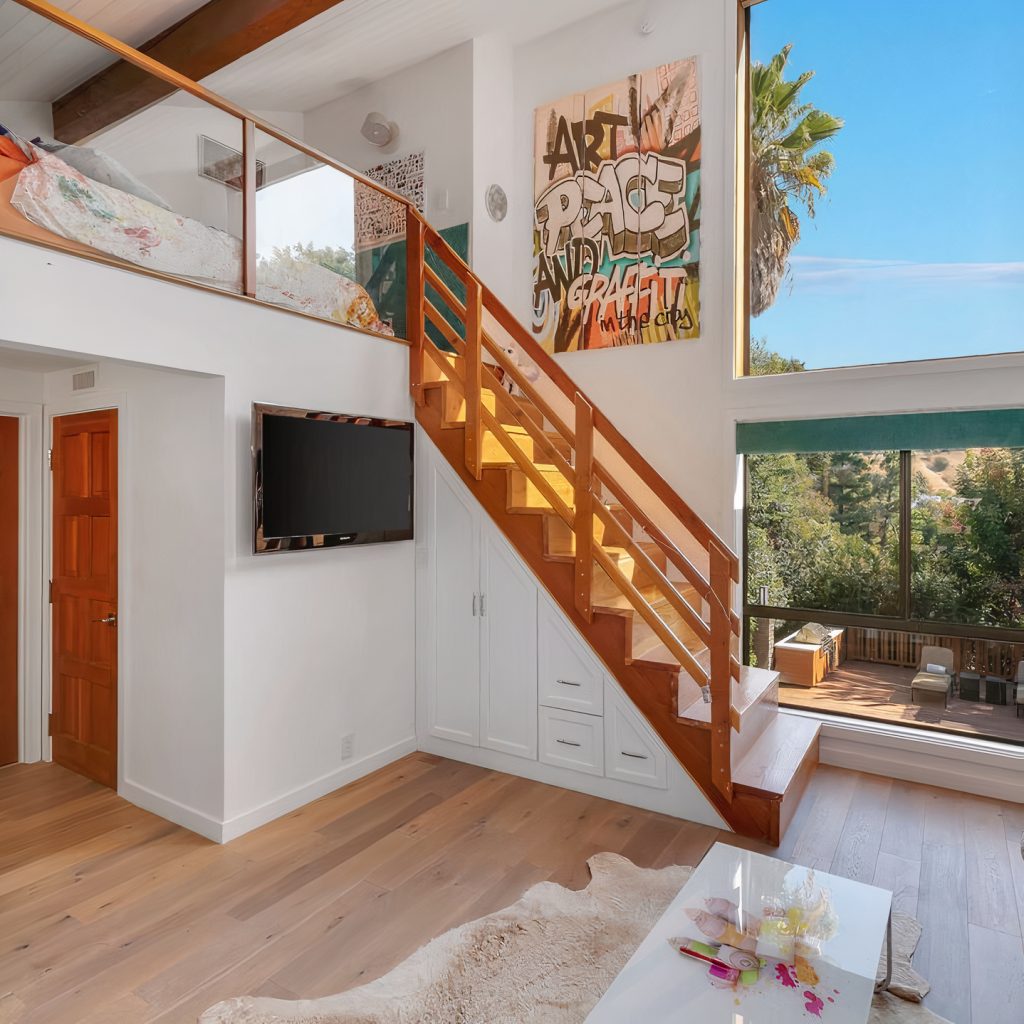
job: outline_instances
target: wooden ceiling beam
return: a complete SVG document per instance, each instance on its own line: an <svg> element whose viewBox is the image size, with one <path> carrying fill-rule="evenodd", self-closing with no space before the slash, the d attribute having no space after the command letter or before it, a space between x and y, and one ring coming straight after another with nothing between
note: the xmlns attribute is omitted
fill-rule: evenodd
<svg viewBox="0 0 1024 1024"><path fill-rule="evenodd" d="M338 5L344 0L210 0L206 4L138 48L142 53L197 82L310 19ZM149 75L138 67L124 60L119 60L52 103L55 138L63 142L75 143L141 110L174 92L173 86Z"/></svg>

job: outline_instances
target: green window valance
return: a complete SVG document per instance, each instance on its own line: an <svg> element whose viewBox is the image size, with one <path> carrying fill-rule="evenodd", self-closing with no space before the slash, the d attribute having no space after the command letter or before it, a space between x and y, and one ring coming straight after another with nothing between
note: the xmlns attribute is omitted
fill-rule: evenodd
<svg viewBox="0 0 1024 1024"><path fill-rule="evenodd" d="M1024 447L1024 408L975 411L924 413L776 421L742 422L737 424L737 452L741 454L911 450L950 449L988 447Z"/></svg>

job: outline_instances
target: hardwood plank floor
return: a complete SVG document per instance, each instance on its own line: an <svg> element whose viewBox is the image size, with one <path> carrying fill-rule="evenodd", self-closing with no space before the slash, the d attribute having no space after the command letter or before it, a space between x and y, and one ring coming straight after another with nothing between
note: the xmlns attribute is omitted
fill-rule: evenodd
<svg viewBox="0 0 1024 1024"><path fill-rule="evenodd" d="M50 764L0 768L0 1024L193 1024L199 1012L222 997L249 992L288 998L326 994L376 978L449 927L508 905L533 883L547 879L576 888L587 884L586 857L601 850L615 850L645 866L697 862L713 842L732 838L708 827L427 755L414 754L225 846L217 846L124 802L113 793ZM1024 999L1024 867L1019 848L1024 808L824 766L818 770L778 853L790 859L894 889L897 908L918 915L925 930L916 965L934 984L926 1004L958 1024L987 1024Z"/></svg>

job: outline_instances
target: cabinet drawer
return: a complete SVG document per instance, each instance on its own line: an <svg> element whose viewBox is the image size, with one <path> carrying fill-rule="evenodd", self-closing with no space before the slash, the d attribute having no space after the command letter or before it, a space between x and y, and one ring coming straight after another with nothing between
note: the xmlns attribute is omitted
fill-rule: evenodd
<svg viewBox="0 0 1024 1024"><path fill-rule="evenodd" d="M625 698L620 695L609 681L605 698L605 768L607 777L655 788L667 788L667 764L665 752L647 725Z"/></svg>
<svg viewBox="0 0 1024 1024"><path fill-rule="evenodd" d="M603 672L599 663L551 605L546 601L540 601L538 617L538 631L539 703L545 706L596 715L603 714Z"/></svg>
<svg viewBox="0 0 1024 1024"><path fill-rule="evenodd" d="M600 717L541 706L539 710L540 740L540 760L545 763L601 776L604 772L603 721Z"/></svg>

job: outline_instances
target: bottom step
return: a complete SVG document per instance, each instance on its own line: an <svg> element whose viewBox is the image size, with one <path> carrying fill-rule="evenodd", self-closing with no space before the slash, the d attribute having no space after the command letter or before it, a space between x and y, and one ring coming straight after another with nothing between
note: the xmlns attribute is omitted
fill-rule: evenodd
<svg viewBox="0 0 1024 1024"><path fill-rule="evenodd" d="M820 722L780 710L733 772L734 799L752 798L769 803L771 812L766 829L768 841L778 845L798 806L818 762L818 744Z"/></svg>

